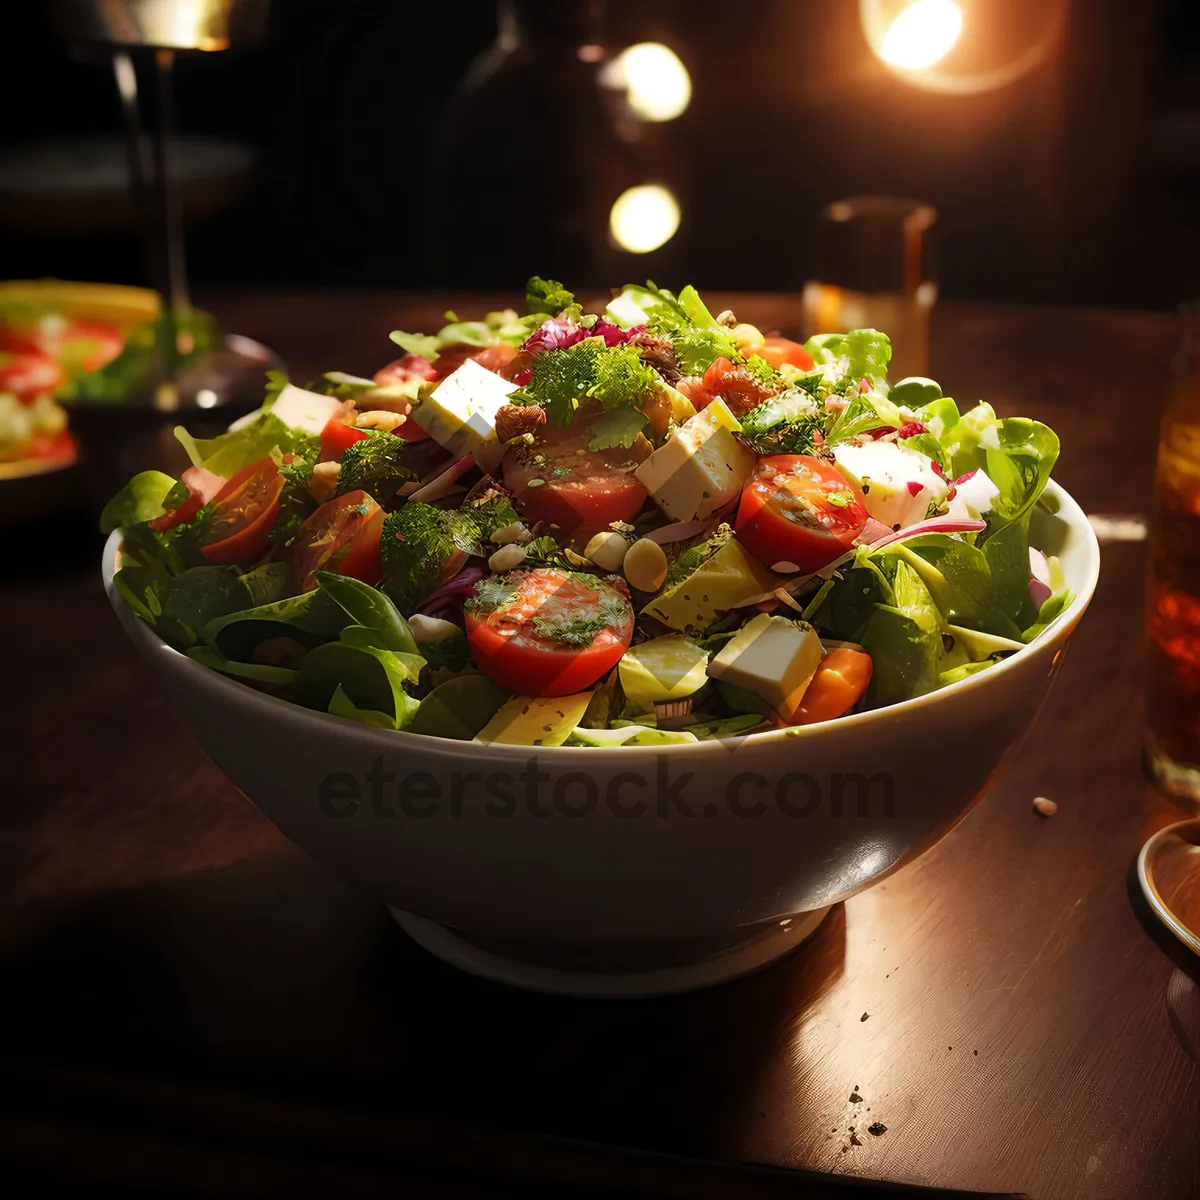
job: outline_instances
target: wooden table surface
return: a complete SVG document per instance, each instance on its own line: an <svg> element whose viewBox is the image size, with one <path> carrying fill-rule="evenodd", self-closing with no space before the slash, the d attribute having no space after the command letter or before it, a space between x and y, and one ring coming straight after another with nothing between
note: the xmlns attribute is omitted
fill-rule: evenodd
<svg viewBox="0 0 1200 1200"><path fill-rule="evenodd" d="M431 1195L847 1195L837 1180L861 1178L1052 1198L1170 1198L1196 1195L1200 1179L1200 1079L1171 1006L1196 989L1197 965L1154 929L1129 889L1129 867L1147 834L1180 816L1141 776L1143 543L1106 545L1098 591L1055 690L1015 769L931 853L835 910L809 944L759 975L700 994L646 1002L585 1002L524 994L456 973L410 943L382 909L291 846L199 753L123 637L102 596L95 539L63 536L62 562L4 573L3 724L8 772L0 824L0 982L9 1016L0 1026L0 1157L15 1176L131 1192L244 1195L319 1187L340 1196L393 1194L398 1181ZM1059 479L1091 513L1145 513L1151 484L1155 415L1175 337L1174 321L1160 315L944 304L936 315L933 371L950 395L1044 418L1063 436ZM275 345L301 381L325 368L369 372L389 358L388 330L436 325L442 309L477 310L477 299L387 294L253 291L202 296L227 326ZM795 303L776 296L715 298L765 326L791 326ZM735 1165L742 1163L834 1174L835 1182ZM1032 814L1035 794L1058 801L1051 821Z"/></svg>

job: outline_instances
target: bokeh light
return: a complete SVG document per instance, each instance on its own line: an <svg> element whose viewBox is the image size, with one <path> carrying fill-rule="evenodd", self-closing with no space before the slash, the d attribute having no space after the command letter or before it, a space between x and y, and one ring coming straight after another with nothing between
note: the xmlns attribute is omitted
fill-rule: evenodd
<svg viewBox="0 0 1200 1200"><path fill-rule="evenodd" d="M953 49L962 31L963 19L962 11L953 0L916 0L896 14L883 38L879 52L885 63L904 70L922 70L937 64Z"/></svg>
<svg viewBox="0 0 1200 1200"><path fill-rule="evenodd" d="M612 206L610 217L610 228L613 239L617 246L632 253L648 253L659 248L672 238L680 227L681 211L678 201L671 191L660 184L645 184L628 189L619 196Z"/></svg>
<svg viewBox="0 0 1200 1200"><path fill-rule="evenodd" d="M690 75L680 58L668 47L660 43L646 42L630 46L618 54L604 69L603 80L606 87L624 91L627 104L636 115L644 120L658 122L676 119L686 110L690 102L692 90Z"/></svg>

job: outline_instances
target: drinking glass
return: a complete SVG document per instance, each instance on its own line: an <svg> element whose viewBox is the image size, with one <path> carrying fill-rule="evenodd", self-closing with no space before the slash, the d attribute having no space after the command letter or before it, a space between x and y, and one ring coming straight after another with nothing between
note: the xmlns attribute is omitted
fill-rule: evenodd
<svg viewBox="0 0 1200 1200"><path fill-rule="evenodd" d="M1200 806L1200 304L1185 311L1184 336L1174 366L1158 444L1155 514L1152 538L1147 606L1150 665L1149 673L1146 754L1151 773L1163 789Z"/></svg>
<svg viewBox="0 0 1200 1200"><path fill-rule="evenodd" d="M929 319L937 294L933 261L933 231L937 221L936 208L918 199L889 196L860 196L833 202L822 210L819 228L815 279L805 286L803 297L803 323L806 336L872 326L888 334L892 344L892 358L888 373L892 379L929 374Z"/></svg>

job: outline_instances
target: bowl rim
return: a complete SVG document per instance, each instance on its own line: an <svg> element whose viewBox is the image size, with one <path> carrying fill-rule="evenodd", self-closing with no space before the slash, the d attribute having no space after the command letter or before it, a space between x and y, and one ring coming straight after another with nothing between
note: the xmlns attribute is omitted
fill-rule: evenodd
<svg viewBox="0 0 1200 1200"><path fill-rule="evenodd" d="M167 644L126 605L113 583L122 532L119 528L109 535L102 554L102 579L107 596L127 632L135 626L146 644L193 673L200 684L248 704L277 710L291 719L393 751L408 746L455 755L482 754L507 760L528 759L530 754L579 763L581 752L601 753L695 755L727 754L744 745L765 746L822 737L830 730L864 729L969 695L1018 668L1019 664L1065 640L1089 606L1099 577L1100 555L1099 542L1087 516L1067 491L1051 479L1044 490L1057 502L1055 514L1084 536L1089 574L1068 608L1058 615L1035 639L989 669L932 692L894 704L811 725L779 728L688 743L608 747L532 746L457 740L399 730L384 730L264 693L199 663Z"/></svg>

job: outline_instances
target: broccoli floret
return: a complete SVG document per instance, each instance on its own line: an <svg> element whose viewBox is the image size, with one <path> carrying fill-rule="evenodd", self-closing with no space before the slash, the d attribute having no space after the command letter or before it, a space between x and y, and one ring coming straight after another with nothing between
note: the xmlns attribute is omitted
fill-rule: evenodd
<svg viewBox="0 0 1200 1200"><path fill-rule="evenodd" d="M486 556L497 548L491 541L491 536L495 531L520 520L508 494L501 490L495 489L473 502L469 500L460 508L448 514L452 536L457 547L470 554Z"/></svg>
<svg viewBox="0 0 1200 1200"><path fill-rule="evenodd" d="M436 589L452 559L459 551L454 538L452 514L424 503L411 501L385 517L380 544L383 569L382 590L395 602L402 613L411 615L419 601Z"/></svg>
<svg viewBox="0 0 1200 1200"><path fill-rule="evenodd" d="M637 346L628 343L606 348L601 338L587 338L571 347L544 351L534 358L531 381L511 396L512 403L539 405L545 409L551 422L561 426L569 424L580 399L596 398L606 410L638 405L661 386L662 380L652 367L644 361Z"/></svg>
<svg viewBox="0 0 1200 1200"><path fill-rule="evenodd" d="M530 314L544 314L554 316L575 303L574 294L567 290L560 282L533 276L526 283L526 304Z"/></svg>
<svg viewBox="0 0 1200 1200"><path fill-rule="evenodd" d="M414 481L418 476L406 462L408 444L401 438L390 433L372 432L366 437L350 445L343 453L336 494L341 495L360 489L366 491L382 504L392 501L398 488L405 483Z"/></svg>

